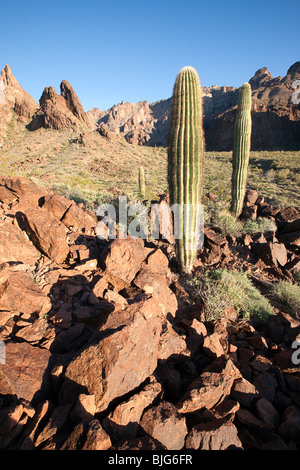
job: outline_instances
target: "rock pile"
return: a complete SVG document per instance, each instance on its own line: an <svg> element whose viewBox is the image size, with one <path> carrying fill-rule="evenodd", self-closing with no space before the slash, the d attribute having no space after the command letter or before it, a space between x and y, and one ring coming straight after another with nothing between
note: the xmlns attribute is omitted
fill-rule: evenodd
<svg viewBox="0 0 300 470"><path fill-rule="evenodd" d="M74 202L37 186L31 181L20 178L1 178L0 185L0 340L5 344L5 355L0 364L0 449L90 450L165 449L169 450L194 449L274 449L291 450L300 448L300 368L293 363L291 344L299 339L300 323L281 310L264 322L240 321L233 312L225 314L222 320L206 322L201 320L200 305L189 305L188 294L178 283L170 267L171 256L165 254L164 246L133 238L98 243L96 236L98 219ZM206 250L215 245L230 258L231 244L212 230L206 230ZM285 220L282 210L280 222L284 224L279 234L293 233L294 221Z"/></svg>

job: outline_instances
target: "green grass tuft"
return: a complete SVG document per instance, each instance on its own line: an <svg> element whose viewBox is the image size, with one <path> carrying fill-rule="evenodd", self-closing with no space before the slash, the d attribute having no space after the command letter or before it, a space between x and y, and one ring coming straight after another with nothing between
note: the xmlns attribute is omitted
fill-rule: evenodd
<svg viewBox="0 0 300 470"><path fill-rule="evenodd" d="M225 308L234 307L237 311L240 318L248 320L252 318L259 319L263 319L270 315L274 314L274 310L267 298L261 294L259 290L253 285L247 274L241 271L230 271L226 269L219 269L205 273L202 279L193 280L191 283L195 290L195 294L204 302L204 309L205 319L208 321L221 318Z"/></svg>

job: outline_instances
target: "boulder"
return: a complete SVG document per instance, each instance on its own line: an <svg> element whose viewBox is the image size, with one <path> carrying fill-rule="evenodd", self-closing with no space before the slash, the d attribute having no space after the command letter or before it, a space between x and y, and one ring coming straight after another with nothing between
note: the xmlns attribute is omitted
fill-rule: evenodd
<svg viewBox="0 0 300 470"><path fill-rule="evenodd" d="M51 308L51 302L49 297L43 293L37 284L33 282L27 273L20 272L15 272L11 270L8 270L7 279L1 286L0 305L0 309L4 310L13 311L29 315L36 314L41 317L47 313L48 313Z"/></svg>
<svg viewBox="0 0 300 470"><path fill-rule="evenodd" d="M17 225L9 224L4 222L0 222L0 263L7 262L16 261L33 266L35 265L38 260L42 255L28 239L25 234Z"/></svg>
<svg viewBox="0 0 300 470"><path fill-rule="evenodd" d="M202 374L189 385L183 397L177 402L176 407L180 413L190 413L205 408L210 409L230 395L231 389L235 379L240 378L241 374L230 358L229 360L223 355L216 359L204 370Z"/></svg>
<svg viewBox="0 0 300 470"><path fill-rule="evenodd" d="M185 440L188 430L187 430L185 417L179 414L175 406L169 402L161 401L158 405L148 409L144 414L139 424L142 429L149 435L160 442L169 450L181 450L185 444Z"/></svg>
<svg viewBox="0 0 300 470"><path fill-rule="evenodd" d="M19 177L6 177L2 180L2 184L13 193L13 194L24 202L28 203L32 207L36 207L39 205L39 201L46 195L48 191L40 187L35 183L27 178Z"/></svg>
<svg viewBox="0 0 300 470"><path fill-rule="evenodd" d="M161 331L161 321L160 317L162 313L156 300L150 296L137 297L125 310L115 311L110 314L106 322L95 336L71 362L66 369L64 383L60 392L60 398L63 402L74 401L80 393L95 394L97 412L105 410L113 399L124 395L138 386L153 373L157 365L159 340Z"/></svg>
<svg viewBox="0 0 300 470"><path fill-rule="evenodd" d="M145 409L146 408L153 404L154 400L162 393L162 387L155 377L151 376L148 381L149 381L140 391L127 400L119 404L102 422L102 426L110 436L113 442L117 442L122 439L127 440L131 440L135 438L138 430L140 420Z"/></svg>
<svg viewBox="0 0 300 470"><path fill-rule="evenodd" d="M35 405L50 396L51 390L50 374L49 370L51 353L48 350L32 346L26 342L18 343L10 341L5 343L6 363L0 366L0 394L5 395L15 395L19 398L23 398Z"/></svg>
<svg viewBox="0 0 300 470"><path fill-rule="evenodd" d="M58 194L49 194L47 195L46 195L43 201L42 207L48 211L55 217L60 220L61 220L69 208L73 203L74 202Z"/></svg>
<svg viewBox="0 0 300 470"><path fill-rule="evenodd" d="M268 266L273 267L284 266L287 262L287 251L285 245L282 243L276 243L271 242L263 243L259 244L259 245L255 251L256 256L262 259L263 262Z"/></svg>
<svg viewBox="0 0 300 470"><path fill-rule="evenodd" d="M106 279L119 291L129 286L137 273L141 268L142 263L150 252L144 247L144 243L142 239L138 238L134 239L129 237L125 240L119 239L114 239L111 243L101 254L100 264L105 272Z"/></svg>
<svg viewBox="0 0 300 470"><path fill-rule="evenodd" d="M186 440L186 449L188 449L218 451L223 450L243 450L242 442L240 440L238 436L238 431L235 425L231 422L225 419L218 419L206 423L202 423L192 428L189 433Z"/></svg>
<svg viewBox="0 0 300 470"><path fill-rule="evenodd" d="M66 237L66 227L55 217L49 214L46 210L32 208L28 208L23 212L19 212L18 215L19 225L25 230L35 247L43 253L49 258L59 264L63 263L68 255L69 251L69 248Z"/></svg>

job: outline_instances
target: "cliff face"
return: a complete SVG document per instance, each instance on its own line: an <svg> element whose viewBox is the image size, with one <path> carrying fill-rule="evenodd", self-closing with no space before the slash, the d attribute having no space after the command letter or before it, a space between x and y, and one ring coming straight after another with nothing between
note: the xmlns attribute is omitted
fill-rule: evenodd
<svg viewBox="0 0 300 470"><path fill-rule="evenodd" d="M259 69L249 81L251 85L253 102L252 111L253 128L251 150L285 150L300 149L300 104L295 104L292 100L295 81L300 79L300 62L296 62L289 69L285 77L273 77L266 67ZM123 136L128 142L143 145L167 145L171 98L150 104L146 100L136 104L123 102L114 106L107 111L101 111L95 108L87 113L93 125L99 127L104 124L109 131ZM203 104L205 137L207 150L228 151L232 149L234 125L239 92L238 88L214 86L210 87L203 87Z"/></svg>
<svg viewBox="0 0 300 470"><path fill-rule="evenodd" d="M1 71L0 80L0 146L2 145L6 134L8 124L12 117L14 111L18 117L18 120L25 121L31 117L38 107L38 103L24 90L13 75L10 67L8 65Z"/></svg>

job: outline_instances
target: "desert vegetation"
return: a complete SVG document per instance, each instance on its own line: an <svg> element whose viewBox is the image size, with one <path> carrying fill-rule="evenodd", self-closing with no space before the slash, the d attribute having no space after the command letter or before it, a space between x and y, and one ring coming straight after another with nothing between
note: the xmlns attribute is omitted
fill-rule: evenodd
<svg viewBox="0 0 300 470"><path fill-rule="evenodd" d="M59 96L52 87L45 88L39 106L30 100L19 115L13 108L0 153L0 283L0 345L5 344L6 359L0 365L0 448L29 450L139 450L300 449L299 362L292 346L299 343L300 320L299 193L300 151L250 151L250 86L242 86L231 152L204 151L201 85L196 71L188 66L178 73L173 92L169 148L134 144L147 138L147 133L131 129L125 136L102 125L97 128L88 125L87 117L72 87L64 80ZM172 232L166 238L159 220L159 236L116 238L97 216L97 205L110 203L118 211L122 195L127 196L127 205L138 202L150 209L153 201L160 208L169 203L192 204L190 229L196 225L197 215L193 208L201 202L204 206L203 246L189 251L187 242L193 233L176 241ZM118 234L128 228L119 217L116 221ZM136 108L150 111L144 102ZM132 121L128 111L126 123ZM29 107L31 115L24 118Z"/></svg>

